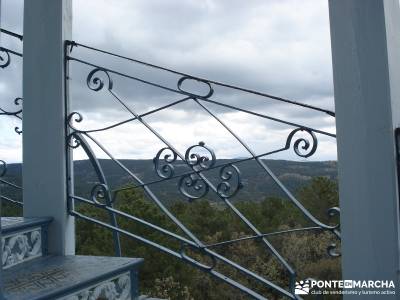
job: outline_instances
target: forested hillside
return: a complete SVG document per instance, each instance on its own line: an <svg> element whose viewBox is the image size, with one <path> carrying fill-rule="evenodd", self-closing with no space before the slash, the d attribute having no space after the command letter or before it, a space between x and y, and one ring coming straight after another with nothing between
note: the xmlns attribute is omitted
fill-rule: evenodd
<svg viewBox="0 0 400 300"><path fill-rule="evenodd" d="M130 257L143 257L145 262L140 273L141 291L156 297L181 300L200 300L249 299L236 290L183 262L133 239L122 236L122 255ZM263 233L271 233L315 225L305 218L296 206L281 194L272 181L254 162L240 164L244 187L237 195L234 205ZM184 200L177 190L176 181L151 186L165 200L166 204L178 219L206 244L210 244L255 235L226 205L208 197L190 202ZM336 162L298 162L274 160L268 160L267 163L278 177L313 215L326 224L337 224L338 218L330 218L327 213L328 209L338 205ZM327 249L331 243L341 244L331 233L317 230L267 236L268 240L296 271L300 280L309 277L328 280L341 278L340 259L328 256ZM212 248L217 252L281 286L287 287L290 278L282 265L259 238ZM183 234L160 209L146 197L141 188L120 192L114 204L117 209L167 229L178 234ZM82 220L77 220L77 253L91 255L114 255L112 235L109 230ZM149 239L157 243L179 251L181 244L141 225L123 218L118 218L118 225L127 231ZM97 180L88 161L77 161L75 167L76 193L86 194ZM217 264L215 269L266 295L271 299L280 299L275 293L226 266ZM108 160L102 160L101 163L111 186L115 188L131 184L130 179ZM156 179L151 160L127 160L122 162L137 175L148 180ZM80 205L76 208L84 214L105 222L109 222L109 215L103 210L92 206ZM10 165L7 179L20 184L20 165ZM3 215L20 215L21 210L5 203L3 207ZM207 258L194 251L191 256L207 264ZM175 172L181 172L178 167ZM209 175L216 177L217 173Z"/></svg>
<svg viewBox="0 0 400 300"><path fill-rule="evenodd" d="M149 295L166 299L189 300L243 300L249 298L230 286L179 260L133 239L122 236L123 255L131 257L143 257L145 262L141 272L141 290ZM289 233L268 236L267 239L297 272L299 280L311 277L328 280L341 278L340 259L328 256L327 247L336 242L340 251L340 242L331 233L318 230ZM190 203L183 201L172 204L170 208L174 215L202 241L209 244L255 235L230 209L222 205L216 205L206 200L197 200ZM263 233L269 233L312 225L291 202L277 197L256 201L240 201L236 207ZM288 273L260 239L255 239L211 248L216 252L281 286L287 287L289 282ZM337 187L336 183L326 178L319 177L312 180L310 184L300 189L297 194L302 203L322 221L328 224L337 224L338 218L328 218L327 209L338 205ZM147 200L141 190L134 189L121 193L116 202L116 207L123 211L179 234L183 234L155 204ZM114 255L111 232L94 224L83 221L77 221L77 250L79 254ZM181 244L137 223L118 217L119 227L155 242L179 251ZM240 273L224 265L217 264L215 269L237 280L272 299L281 299L275 293ZM107 222L108 216L104 211L82 206L79 210L85 214ZM208 266L210 259L193 250L190 255Z"/></svg>

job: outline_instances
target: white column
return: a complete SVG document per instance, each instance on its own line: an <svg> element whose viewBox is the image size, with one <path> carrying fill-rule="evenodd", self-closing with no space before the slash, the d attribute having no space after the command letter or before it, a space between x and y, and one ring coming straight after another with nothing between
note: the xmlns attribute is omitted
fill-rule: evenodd
<svg viewBox="0 0 400 300"><path fill-rule="evenodd" d="M387 299L399 299L400 295L399 284L399 194L397 178L394 129L400 126L400 17L399 0L329 0L335 100L338 152L340 204L341 209L342 251L343 279L386 280L393 280L397 286L397 295L384 297Z"/></svg>
<svg viewBox="0 0 400 300"><path fill-rule="evenodd" d="M74 220L67 214L66 175L65 132L65 112L64 51L64 41L71 38L72 22L72 0L25 0L24 7L23 95L24 99L23 124L23 160L24 216L28 217L43 216L50 216L55 218L50 227L48 240L50 252L56 254L73 254L75 249Z"/></svg>

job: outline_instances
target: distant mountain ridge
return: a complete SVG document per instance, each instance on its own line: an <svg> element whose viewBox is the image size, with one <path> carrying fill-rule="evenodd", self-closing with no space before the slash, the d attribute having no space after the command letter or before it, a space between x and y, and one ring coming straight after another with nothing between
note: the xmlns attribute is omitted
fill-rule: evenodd
<svg viewBox="0 0 400 300"><path fill-rule="evenodd" d="M313 177L324 176L337 181L337 165L336 161L305 162L281 160L263 160L285 186L291 193L296 193L300 187L308 184ZM235 164L241 172L241 176L243 187L235 197L238 200L246 200L259 201L272 196L283 196L282 192L269 175L254 161L247 161ZM75 194L88 196L93 185L98 182L93 169L88 160L74 161L75 185ZM108 183L111 189L115 189L130 184L134 184L129 175L111 160L101 159L100 163L107 178ZM155 172L152 159L144 159L142 160L120 160L128 169L145 182L149 182L160 179ZM162 199L168 202L184 198L180 193L178 187L178 179L175 179L151 185L152 191ZM6 179L19 184L21 183L21 164L9 164ZM219 173L219 168L203 173L214 183L220 182ZM175 165L175 174L180 174L190 170L184 164L178 161ZM226 159L218 159L215 164L221 164L232 163L236 160ZM212 201L218 198L210 193L206 196ZM8 189L4 187L3 192L7 193Z"/></svg>

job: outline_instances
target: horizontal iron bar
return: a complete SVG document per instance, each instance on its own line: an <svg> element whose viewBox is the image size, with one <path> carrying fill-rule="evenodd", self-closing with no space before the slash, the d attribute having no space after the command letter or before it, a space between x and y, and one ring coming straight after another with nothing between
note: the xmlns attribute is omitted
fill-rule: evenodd
<svg viewBox="0 0 400 300"><path fill-rule="evenodd" d="M335 118L335 112L325 109L321 108L311 105L302 103L292 100L287 99L269 94L260 92L253 90L224 83L216 81L210 80L200 77L195 76L168 68L149 63L117 54L97 48L93 47L73 41L69 41L72 46L80 46L92 50L116 57L157 69L169 72L178 75L185 76L202 81L229 88L253 94L278 101L283 102L302 107L309 109L318 111L326 113L331 116Z"/></svg>
<svg viewBox="0 0 400 300"><path fill-rule="evenodd" d="M231 105L218 102L213 100L200 98L196 98L199 100L209 102L217 105L236 110L246 113L251 114L256 116L274 121L296 127L302 128L324 135L336 138L335 134L330 133L310 127L295 123L286 121L276 118L244 109Z"/></svg>
<svg viewBox="0 0 400 300"><path fill-rule="evenodd" d="M249 236L222 242L211 244L206 245L204 246L208 248L226 245L230 244L247 240L250 240L265 237L274 236L282 234L297 232L307 231L314 230L324 230L323 228L316 226L312 227L308 227L291 229L287 230L279 231L257 235Z"/></svg>
<svg viewBox="0 0 400 300"><path fill-rule="evenodd" d="M83 219L97 224L107 228L114 231L118 231L118 232L145 243L156 248L165 252L178 258L181 258L181 256L178 252L171 250L168 248L151 241L140 236L134 234L118 227L115 227L111 225L98 220L87 216L80 213L74 210L70 210L69 214L75 217Z"/></svg>
<svg viewBox="0 0 400 300"><path fill-rule="evenodd" d="M127 78L134 80L162 89L172 92L180 94L185 96L186 94L176 89L174 89L158 84L129 75L107 68L88 62L80 59L69 56L66 56L66 60L67 59L71 61L74 61L97 68L98 68L107 72L111 73Z"/></svg>
<svg viewBox="0 0 400 300"><path fill-rule="evenodd" d="M163 110L170 107L174 106L178 104L186 101L190 99L190 97L185 97L185 98L178 100L166 105L160 107L149 111L145 113L141 114L137 117L136 116L120 122L116 123L112 125L97 129L89 130L82 130L74 129L76 132L81 133L90 133L108 130L130 122L138 119L152 114Z"/></svg>
<svg viewBox="0 0 400 300"><path fill-rule="evenodd" d="M3 33L14 37L17 38L22 41L23 39L23 35L19 34L16 33L2 28L0 28L0 32L2 32Z"/></svg>

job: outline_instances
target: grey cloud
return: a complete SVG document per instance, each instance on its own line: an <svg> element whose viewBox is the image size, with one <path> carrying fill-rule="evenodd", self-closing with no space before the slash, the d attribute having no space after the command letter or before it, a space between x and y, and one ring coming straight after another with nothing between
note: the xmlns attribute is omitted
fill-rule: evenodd
<svg viewBox="0 0 400 300"><path fill-rule="evenodd" d="M158 0L84 1L74 0L74 24L73 37L76 41L192 74L241 86L327 108L333 109L333 98L327 3L319 0L295 1L270 1L256 0L245 2L237 0L180 1L176 0L166 1ZM86 76L91 69L72 62L71 67L71 100L73 109L81 111L92 121L91 126L100 126L127 118L129 113L119 108L118 104L105 91L93 92L86 87ZM334 128L334 120L322 113L314 112L224 88L216 88L215 100L318 128ZM140 113L179 99L180 95L167 92L113 75L114 89L132 107ZM72 55L126 73L175 88L178 77L90 51L78 47L73 50ZM205 115L194 105L183 104L147 119L167 128L181 129L187 123L204 125ZM3 0L8 10L5 27L21 32L22 0ZM243 115L240 122L252 124L261 131L284 132L287 127ZM221 117L228 118L231 110L207 104ZM16 72L12 72L13 79L7 83L7 90L16 90L19 83ZM254 141L255 148L261 148L262 141ZM335 157L335 150L323 158ZM171 127L175 122L180 128ZM1 76L0 83L6 81ZM182 144L178 136L176 142Z"/></svg>

